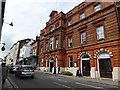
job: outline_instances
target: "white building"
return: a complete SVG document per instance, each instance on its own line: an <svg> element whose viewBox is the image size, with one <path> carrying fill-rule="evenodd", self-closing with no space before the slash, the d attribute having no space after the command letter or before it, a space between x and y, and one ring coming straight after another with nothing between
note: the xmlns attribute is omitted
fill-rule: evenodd
<svg viewBox="0 0 120 90"><path fill-rule="evenodd" d="M23 60L21 59L31 56L31 42L32 44L34 40L32 38L31 41L30 41L22 46L22 48L20 48L19 60Z"/></svg>
<svg viewBox="0 0 120 90"><path fill-rule="evenodd" d="M7 66L9 64L15 65L16 63L18 53L19 47L19 42L15 43L10 49L10 52L8 54L6 58L6 62Z"/></svg>

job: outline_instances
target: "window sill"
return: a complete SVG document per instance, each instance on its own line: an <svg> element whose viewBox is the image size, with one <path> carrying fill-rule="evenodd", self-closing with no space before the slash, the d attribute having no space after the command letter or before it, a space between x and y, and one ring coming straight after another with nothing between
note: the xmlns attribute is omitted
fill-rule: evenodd
<svg viewBox="0 0 120 90"><path fill-rule="evenodd" d="M105 41L105 39L103 38L99 39L96 41Z"/></svg>

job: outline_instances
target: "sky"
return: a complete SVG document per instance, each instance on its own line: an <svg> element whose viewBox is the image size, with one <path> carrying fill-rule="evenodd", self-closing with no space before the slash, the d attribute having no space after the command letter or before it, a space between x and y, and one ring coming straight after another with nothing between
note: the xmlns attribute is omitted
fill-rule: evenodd
<svg viewBox="0 0 120 90"><path fill-rule="evenodd" d="M1 42L7 44L5 45L6 49L5 51L0 51L0 57L2 58L9 52L10 48L15 43L19 40L25 39L27 38L31 38L35 39L36 35L39 35L41 30L45 27L46 23L49 19L49 16L52 10L57 10L59 14L60 10L61 11L65 13L66 13L85 0L6 0L5 12L4 17L4 22L2 30L2 33ZM10 25L5 23L10 23L12 21L14 26L8 26ZM1 45L0 45L1 48L3 46Z"/></svg>

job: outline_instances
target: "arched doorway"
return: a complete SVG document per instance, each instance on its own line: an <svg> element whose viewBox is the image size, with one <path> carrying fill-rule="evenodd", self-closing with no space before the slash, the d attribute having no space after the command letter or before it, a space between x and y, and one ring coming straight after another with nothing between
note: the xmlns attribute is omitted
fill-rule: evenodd
<svg viewBox="0 0 120 90"><path fill-rule="evenodd" d="M83 54L81 58L81 72L83 76L90 76L90 59L89 55L85 54Z"/></svg>
<svg viewBox="0 0 120 90"><path fill-rule="evenodd" d="M99 77L108 78L112 78L112 67L111 63L110 56L108 53L104 52L103 52L99 54L98 55L97 59L98 63L98 69Z"/></svg>
<svg viewBox="0 0 120 90"><path fill-rule="evenodd" d="M54 60L52 56L50 59L50 72L52 72L53 64L54 66Z"/></svg>

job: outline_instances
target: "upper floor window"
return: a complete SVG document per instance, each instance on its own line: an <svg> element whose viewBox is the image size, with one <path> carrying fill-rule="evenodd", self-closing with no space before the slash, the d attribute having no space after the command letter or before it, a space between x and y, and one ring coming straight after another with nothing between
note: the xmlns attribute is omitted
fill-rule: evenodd
<svg viewBox="0 0 120 90"><path fill-rule="evenodd" d="M68 21L68 26L70 26L72 24L72 20L70 18Z"/></svg>
<svg viewBox="0 0 120 90"><path fill-rule="evenodd" d="M56 48L58 48L58 39L56 39Z"/></svg>
<svg viewBox="0 0 120 90"><path fill-rule="evenodd" d="M96 28L97 34L97 40L104 39L104 27L102 26L100 26Z"/></svg>
<svg viewBox="0 0 120 90"><path fill-rule="evenodd" d="M41 47L41 54L43 51L43 47Z"/></svg>
<svg viewBox="0 0 120 90"><path fill-rule="evenodd" d="M73 57L71 56L68 57L69 61L69 67L73 67Z"/></svg>
<svg viewBox="0 0 120 90"><path fill-rule="evenodd" d="M86 32L82 32L81 35L81 43L86 42Z"/></svg>
<svg viewBox="0 0 120 90"><path fill-rule="evenodd" d="M51 26L50 31L52 32L54 30L54 26L55 25Z"/></svg>
<svg viewBox="0 0 120 90"><path fill-rule="evenodd" d="M48 49L48 43L46 41L46 52Z"/></svg>
<svg viewBox="0 0 120 90"><path fill-rule="evenodd" d="M72 47L72 37L70 37L72 36L68 37L68 47Z"/></svg>
<svg viewBox="0 0 120 90"><path fill-rule="evenodd" d="M53 49L54 45L54 37L51 37L50 40L50 49Z"/></svg>
<svg viewBox="0 0 120 90"><path fill-rule="evenodd" d="M94 10L95 12L101 10L101 6L102 5L98 4L94 6Z"/></svg>
<svg viewBox="0 0 120 90"><path fill-rule="evenodd" d="M81 13L80 16L80 20L84 18L85 18L85 13Z"/></svg>

